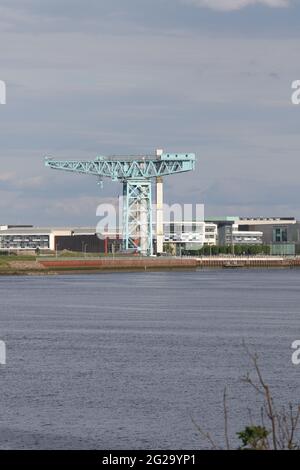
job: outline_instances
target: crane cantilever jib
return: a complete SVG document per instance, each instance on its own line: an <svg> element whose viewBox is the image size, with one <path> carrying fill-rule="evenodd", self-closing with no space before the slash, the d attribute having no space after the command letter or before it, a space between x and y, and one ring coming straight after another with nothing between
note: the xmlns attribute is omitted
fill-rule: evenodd
<svg viewBox="0 0 300 470"><path fill-rule="evenodd" d="M195 154L164 154L159 158L155 157L99 157L92 161L79 160L73 160L63 161L50 158L46 158L46 165L53 169L68 171L112 178L113 179L120 179L151 178L189 171L194 169L195 163Z"/></svg>
<svg viewBox="0 0 300 470"><path fill-rule="evenodd" d="M150 255L153 253L152 242L152 204L151 185L152 179L194 170L195 166L195 154L191 153L162 153L158 155L134 156L100 156L91 161L81 160L69 160L65 161L48 158L45 159L45 165L53 169L78 173L110 178L114 181L119 181L123 182L123 229L124 249L135 249L140 251L141 253Z"/></svg>

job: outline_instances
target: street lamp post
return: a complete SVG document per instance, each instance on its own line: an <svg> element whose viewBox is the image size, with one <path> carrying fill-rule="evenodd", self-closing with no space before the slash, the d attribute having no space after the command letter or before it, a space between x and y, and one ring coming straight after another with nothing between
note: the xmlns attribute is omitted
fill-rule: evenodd
<svg viewBox="0 0 300 470"><path fill-rule="evenodd" d="M81 242L82 244L82 253L84 258L86 257L86 253L87 243L83 241Z"/></svg>

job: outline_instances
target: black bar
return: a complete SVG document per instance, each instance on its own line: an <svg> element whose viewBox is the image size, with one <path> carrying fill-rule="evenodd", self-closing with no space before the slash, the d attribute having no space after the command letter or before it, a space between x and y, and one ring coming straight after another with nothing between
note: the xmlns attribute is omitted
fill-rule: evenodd
<svg viewBox="0 0 300 470"><path fill-rule="evenodd" d="M214 468L217 464L220 468L227 464L241 466L259 464L259 469L263 465L273 463L277 465L287 465L289 461L293 463L294 457L299 458L299 451L247 451L243 450L229 451L209 451L179 450L168 451L154 450L144 451L116 450L70 451L66 450L40 451L36 450L32 451L0 451L0 464L22 464L22 468L25 464L30 464L32 469L47 464L48 467L65 464L66 465L75 464L77 469L81 467L84 469L89 468L107 468L111 466L126 468L141 468L145 466L151 468L159 466L170 467L179 466L183 468Z"/></svg>

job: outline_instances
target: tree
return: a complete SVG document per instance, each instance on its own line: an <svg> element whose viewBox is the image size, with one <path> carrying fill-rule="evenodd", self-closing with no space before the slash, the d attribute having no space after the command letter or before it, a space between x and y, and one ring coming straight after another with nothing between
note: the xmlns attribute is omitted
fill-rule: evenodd
<svg viewBox="0 0 300 470"><path fill-rule="evenodd" d="M290 402L287 407L282 406L278 408L273 396L271 389L264 379L258 360L258 355L249 351L244 343L244 347L251 361L255 374L254 380L249 373L243 379L262 399L262 405L260 409L260 423L252 423L236 434L241 441L241 445L238 449L261 450L295 450L300 449L300 444L297 440L297 434L300 417L300 404L293 406ZM231 449L228 427L228 412L226 388L225 387L223 398L224 427L225 443L225 449ZM201 436L205 438L213 449L220 449L209 432L205 432L192 417L192 421Z"/></svg>

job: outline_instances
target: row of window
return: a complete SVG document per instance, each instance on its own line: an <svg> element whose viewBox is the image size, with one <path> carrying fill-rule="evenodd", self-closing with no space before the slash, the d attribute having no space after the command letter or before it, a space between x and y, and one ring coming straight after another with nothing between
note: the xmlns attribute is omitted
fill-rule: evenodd
<svg viewBox="0 0 300 470"><path fill-rule="evenodd" d="M27 249L44 248L49 248L49 236L26 235L22 236L18 235L0 235L0 249L10 249L8 248L17 249L24 249L29 248Z"/></svg>

